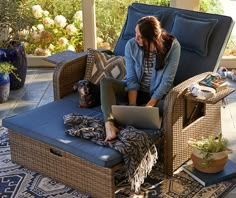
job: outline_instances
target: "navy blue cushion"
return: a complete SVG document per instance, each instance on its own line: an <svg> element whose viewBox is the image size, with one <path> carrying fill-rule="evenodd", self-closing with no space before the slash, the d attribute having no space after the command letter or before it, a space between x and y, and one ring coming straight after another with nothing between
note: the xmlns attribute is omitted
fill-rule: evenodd
<svg viewBox="0 0 236 198"><path fill-rule="evenodd" d="M132 6L129 6L128 8L128 12L126 25L124 30L123 37L125 39L129 39L133 37L134 37L135 33L135 28L138 20L143 17L152 15L158 18L159 21L161 21L162 13L162 11L157 12L153 12L142 10L140 10Z"/></svg>
<svg viewBox="0 0 236 198"><path fill-rule="evenodd" d="M129 39L134 37L135 35L135 27L138 20L143 17L151 15L152 16L156 16L161 23L161 24L167 31L171 29L175 13L170 9L168 7L166 8L160 7L163 9L157 9L156 6L144 4L136 3L134 3L128 7L128 11L126 21L122 29L120 36L114 49L114 53L115 55L124 56L125 46L127 42Z"/></svg>
<svg viewBox="0 0 236 198"><path fill-rule="evenodd" d="M82 115L88 116L100 119L103 119L103 115L100 106L92 108L78 108L78 95L77 93L66 97L60 100L55 101L45 105L21 114L7 118L3 119L2 123L4 127L8 128L12 130L17 133L30 137L39 141L58 148L65 151L73 154L81 158L89 161L100 166L107 167L111 167L123 161L123 158L121 154L115 150L109 147L99 145L89 140L82 139L78 137L71 136L65 133L66 128L63 122L63 116L70 113L78 113ZM160 134L156 131L150 130L145 130L150 137L154 139L159 138Z"/></svg>
<svg viewBox="0 0 236 198"><path fill-rule="evenodd" d="M61 100L58 100L37 108L21 114L11 117L3 119L3 126L7 128L11 129L16 132L32 138L65 151L73 154L98 165L106 167L111 167L123 161L122 155L120 153L109 147L103 146L96 144L91 141L71 136L65 133L66 129L63 122L63 116L70 113L78 113L84 115L91 116L97 118L103 118L100 106L93 108L78 108L78 95L76 95L67 97Z"/></svg>
<svg viewBox="0 0 236 198"><path fill-rule="evenodd" d="M202 56L207 56L208 54L208 45L209 39L214 28L218 21L217 19L206 19L194 17L178 13L177 13L175 17L174 23L171 32L178 40L180 43L182 48L187 50L192 51Z"/></svg>

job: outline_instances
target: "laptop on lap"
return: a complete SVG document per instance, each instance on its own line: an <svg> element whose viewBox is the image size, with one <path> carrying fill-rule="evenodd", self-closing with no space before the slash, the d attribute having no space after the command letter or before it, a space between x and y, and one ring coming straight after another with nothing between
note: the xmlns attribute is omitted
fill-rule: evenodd
<svg viewBox="0 0 236 198"><path fill-rule="evenodd" d="M136 106L118 105L112 105L112 111L115 121L122 125L130 125L136 127L134 128L147 129L159 129L161 126L161 119L159 115L159 108L157 107Z"/></svg>

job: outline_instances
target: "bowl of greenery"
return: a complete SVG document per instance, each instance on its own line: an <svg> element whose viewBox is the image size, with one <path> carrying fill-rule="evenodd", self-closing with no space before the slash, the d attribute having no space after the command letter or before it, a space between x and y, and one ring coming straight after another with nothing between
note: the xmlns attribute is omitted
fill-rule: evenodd
<svg viewBox="0 0 236 198"><path fill-rule="evenodd" d="M210 136L206 138L202 137L202 138L198 140L194 139L189 139L188 143L193 149L191 156L191 158L193 162L194 167L198 170L202 172L209 173L213 173L220 172L224 167L228 159L228 154L232 153L233 151L232 150L228 148L228 140L222 136L221 132L219 135L215 136Z"/></svg>

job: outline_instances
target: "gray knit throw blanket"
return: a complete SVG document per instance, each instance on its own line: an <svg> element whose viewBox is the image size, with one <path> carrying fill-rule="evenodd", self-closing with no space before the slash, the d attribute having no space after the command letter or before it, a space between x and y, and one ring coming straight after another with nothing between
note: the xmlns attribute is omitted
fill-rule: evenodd
<svg viewBox="0 0 236 198"><path fill-rule="evenodd" d="M85 116L78 114L71 113L63 117L65 126L67 127L66 133L73 136L77 136L81 138L88 139L100 145L108 146L116 150L122 154L124 160L125 166L128 179L131 185L131 190L134 190L135 192L139 192L141 185L144 181L145 177L149 174L153 166L156 162L158 158L156 147L145 132L137 129L131 126L121 129L119 133L117 138L111 141L105 142L105 130L104 121L90 117Z"/></svg>

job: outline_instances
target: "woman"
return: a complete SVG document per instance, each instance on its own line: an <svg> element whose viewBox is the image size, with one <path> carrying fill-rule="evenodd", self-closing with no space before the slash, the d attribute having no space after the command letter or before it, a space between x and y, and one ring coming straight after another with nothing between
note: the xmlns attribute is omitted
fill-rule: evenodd
<svg viewBox="0 0 236 198"><path fill-rule="evenodd" d="M130 39L127 43L125 49L126 77L126 81L121 81L110 78L103 78L101 82L101 101L102 109L105 121L106 137L105 141L109 141L115 139L119 130L115 127L114 119L112 115L111 106L121 100L127 100L129 105L135 105L158 106L161 100L170 90L172 88L179 61L181 48L179 43L176 38L164 30L156 17L152 16L147 16L140 19L137 23L135 30L135 38Z"/></svg>

